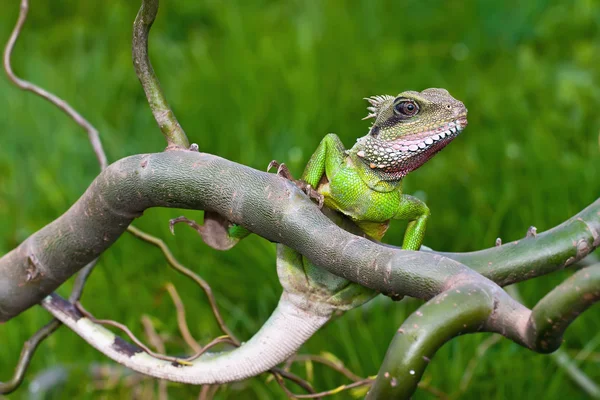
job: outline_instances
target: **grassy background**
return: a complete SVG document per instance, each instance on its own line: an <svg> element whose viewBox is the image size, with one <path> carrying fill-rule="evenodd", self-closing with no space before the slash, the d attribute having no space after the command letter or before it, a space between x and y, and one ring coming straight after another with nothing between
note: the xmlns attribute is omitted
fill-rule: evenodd
<svg viewBox="0 0 600 400"><path fill-rule="evenodd" d="M543 232L590 204L599 195L600 10L596 1L483 2L336 0L320 1L179 1L164 1L149 42L153 63L170 102L189 137L204 150L262 170L271 159L285 160L297 175L324 134L335 131L348 146L367 131L364 96L443 86L469 107L469 128L445 151L406 179L405 190L425 198L433 214L426 236L427 245L441 250L466 251L491 246L498 235L509 241L523 236L529 224ZM33 2L29 19L13 57L16 72L67 99L100 129L108 158L113 161L130 154L161 151L166 146L153 120L131 65L130 38L137 2ZM84 132L43 100L15 89L4 77L0 79L0 254L6 253L31 234L64 212L96 176L98 168ZM102 258L87 287L83 302L96 316L119 320L141 335L140 315L151 315L160 332L177 335L174 309L162 287L172 281L186 301L192 333L203 342L220 334L200 289L168 269L159 251L125 234ZM168 233L167 220L183 213L177 210L151 209L135 225L164 238L179 259L210 281L229 325L241 338L249 338L269 315L281 293L274 267L274 245L253 236L229 252L219 253L205 246L191 230L180 226L175 238ZM463 399L561 398L582 399L587 396L548 357L532 353L504 339L483 356ZM332 351L359 375L375 375L394 331L418 303L410 300L397 305L380 298L328 325L303 347L304 352ZM80 367L107 360L64 327L40 346L23 387L8 398L28 398L27 386L38 373L62 365L75 366L68 383L48 398L131 398L132 391L122 386L109 391L94 390ZM426 371L425 380L443 392L456 394L466 366L487 334L457 338L442 348ZM23 342L50 318L36 307L0 327L0 380L9 379ZM584 350L592 354L579 365L599 382L600 321L598 305L576 321L566 334L564 347L573 356ZM284 399L281 391L263 376L219 390L218 399ZM568 275L565 271L518 285L530 306ZM0 42L5 42L18 14L17 1L0 3ZM345 382L334 373L315 366L315 385L323 390ZM199 389L172 384L168 389L172 398L194 397ZM386 240L401 244L402 224L394 224ZM179 341L168 346L172 354L185 350ZM416 399L432 398L427 392L417 391ZM200 217L202 213L184 212L189 217ZM59 291L66 295L70 282Z"/></svg>

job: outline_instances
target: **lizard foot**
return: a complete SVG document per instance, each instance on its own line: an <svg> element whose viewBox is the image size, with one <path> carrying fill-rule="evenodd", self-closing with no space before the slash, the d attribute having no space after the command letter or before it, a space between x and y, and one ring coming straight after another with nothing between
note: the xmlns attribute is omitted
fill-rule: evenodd
<svg viewBox="0 0 600 400"><path fill-rule="evenodd" d="M291 173L285 164L286 163L280 163L276 160L272 160L269 164L267 168L268 173L272 168L276 167L277 169L276 175L280 176L292 182L305 193L308 197L317 201L319 209L322 209L324 202L324 196L316 190L309 184L302 180L298 180L294 179Z"/></svg>
<svg viewBox="0 0 600 400"><path fill-rule="evenodd" d="M179 223L185 223L196 231L202 238L205 243L211 247L218 250L227 250L233 247L240 240L229 236L229 229L232 224L220 215L216 213L206 211L204 217L204 224L202 225L183 216L169 220L169 228L174 235L174 226Z"/></svg>

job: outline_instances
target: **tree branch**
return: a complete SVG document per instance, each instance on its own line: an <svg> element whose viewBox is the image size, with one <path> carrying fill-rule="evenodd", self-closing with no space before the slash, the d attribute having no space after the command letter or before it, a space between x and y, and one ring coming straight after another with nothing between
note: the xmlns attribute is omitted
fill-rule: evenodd
<svg viewBox="0 0 600 400"><path fill-rule="evenodd" d="M560 346L563 333L573 320L593 304L600 299L600 263L580 270L551 291L533 308L528 327L530 337L530 341L535 343L535 347L545 352L552 352Z"/></svg>
<svg viewBox="0 0 600 400"><path fill-rule="evenodd" d="M368 394L366 399L400 399L409 398L415 390L429 361L440 347L455 336L466 333L481 330L494 310L494 298L487 292L474 284L469 284L444 292L433 298L421 307L404 322L394 337L389 347L376 379Z"/></svg>
<svg viewBox="0 0 600 400"><path fill-rule="evenodd" d="M562 269L584 258L600 245L600 236L599 199L595 203L561 224L545 232L495 247L473 252L462 253L434 252L440 255L451 258L473 269L502 286L508 285Z"/></svg>
<svg viewBox="0 0 600 400"><path fill-rule="evenodd" d="M28 0L22 0L21 4L19 17L16 25L8 41L4 51L3 61L4 69L9 79L18 87L24 90L29 91L47 100L65 113L86 131L102 170L106 168L108 164L98 133L94 126L90 123L65 101L51 93L31 83L16 76L12 69L11 62L11 57L14 46L20 34L26 19L29 7Z"/></svg>
<svg viewBox="0 0 600 400"><path fill-rule="evenodd" d="M40 329L24 343L18 363L12 378L6 382L0 382L0 394L8 394L13 392L21 385L26 371L39 344L59 328L63 324L58 320L53 318L50 322Z"/></svg>
<svg viewBox="0 0 600 400"><path fill-rule="evenodd" d="M154 206L173 207L214 211L270 240L280 242L296 250L318 265L337 275L392 296L399 294L428 299L445 290L449 280L473 278L480 281L480 275L456 261L434 254L396 250L384 247L346 232L326 218L310 200L290 182L282 178L252 169L212 155L188 151L130 156L113 164L96 179L80 199L62 216L31 236L15 249L0 259L0 320L7 320L40 301L80 268L107 249L122 233L135 217L140 216L145 209ZM577 218L587 218L586 224L579 224L579 235L586 235L593 249L594 238L588 227L600 227L600 199L579 214ZM557 265L568 254L559 254L554 257ZM535 247L535 241L521 241ZM570 240L561 235L554 240Z"/></svg>
<svg viewBox="0 0 600 400"><path fill-rule="evenodd" d="M167 149L178 148L188 149L190 145L186 135L180 125L171 109L161 88L148 56L148 38L149 32L158 12L159 0L143 0L142 5L138 13L133 26L133 34L132 55L134 68L144 90L152 112L154 117L167 141Z"/></svg>

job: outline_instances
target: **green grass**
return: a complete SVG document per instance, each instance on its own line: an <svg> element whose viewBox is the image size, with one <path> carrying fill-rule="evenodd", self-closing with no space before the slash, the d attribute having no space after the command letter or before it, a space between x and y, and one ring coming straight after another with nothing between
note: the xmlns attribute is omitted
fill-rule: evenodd
<svg viewBox="0 0 600 400"><path fill-rule="evenodd" d="M517 2L371 1L164 1L149 41L152 60L165 92L188 136L203 150L263 170L271 159L285 160L297 175L324 134L335 131L348 146L367 131L365 96L443 86L469 107L469 127L450 147L406 179L405 190L425 198L433 214L425 242L436 250L465 251L491 246L498 235L509 241L523 236L530 224L543 231L563 221L596 199L600 191L600 161L598 135L600 126L600 10L594 0L569 2L541 1ZM136 13L136 2L36 2L13 57L16 72L65 98L99 128L110 161L136 153L161 151L166 145L154 122L131 65L130 46L131 25ZM64 212L96 176L98 168L84 132L45 101L15 89L4 77L0 79L0 254L6 253L31 234ZM173 281L186 303L191 331L203 343L220 333L198 288L170 270L159 251L125 234L102 258L87 287L82 302L97 316L121 321L141 335L140 315L152 315L160 332L177 335L174 308L162 287ZM169 234L167 220L183 213L177 210L151 209L135 225L163 238L180 260L210 281L229 325L241 338L249 338L273 310L281 290L275 274L274 245L254 236L227 252L217 252L205 246L191 230L179 226L175 238ZM548 357L532 353L504 339L485 354L463 399L563 398L584 399L585 395ZM360 375L375 375L392 335L417 302L392 303L381 299L347 314L322 330L303 347L303 352L330 351ZM38 373L58 365L82 366L108 360L63 327L39 348L22 388L8 398L27 398L27 385ZM426 371L425 381L446 393L455 393L468 363L487 334L465 336L444 345ZM22 342L50 318L36 307L0 327L0 380L8 379L17 360ZM566 334L564 347L573 354L584 348L598 353L600 322L598 305L576 321ZM281 391L263 376L219 390L218 399L284 399ZM73 374L64 388L49 398L130 398L133 392L123 387L109 391L93 390L89 378L81 371ZM530 306L569 274L562 272L519 285ZM0 4L0 42L5 42L16 19L18 6L14 1ZM315 366L315 386L326 390L345 382L337 374ZM195 398L198 388L172 384L168 389L172 398ZM587 359L580 367L599 383L599 362ZM401 243L402 224L395 224L386 237L390 243ZM173 354L185 350L178 341L168 347ZM433 398L424 391L417 391L416 400ZM59 290L65 295L70 288L70 282ZM187 216L200 217L201 213L185 212Z"/></svg>

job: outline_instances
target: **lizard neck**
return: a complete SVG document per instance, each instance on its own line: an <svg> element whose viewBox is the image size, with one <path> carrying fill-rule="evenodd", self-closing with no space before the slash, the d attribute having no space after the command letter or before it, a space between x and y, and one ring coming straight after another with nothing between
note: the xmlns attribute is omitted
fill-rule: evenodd
<svg viewBox="0 0 600 400"><path fill-rule="evenodd" d="M376 171L372 169L359 157L356 154L359 150L356 145L348 152L347 162L351 168L355 169L363 182L371 189L378 192L390 192L401 188L402 178L382 171Z"/></svg>

